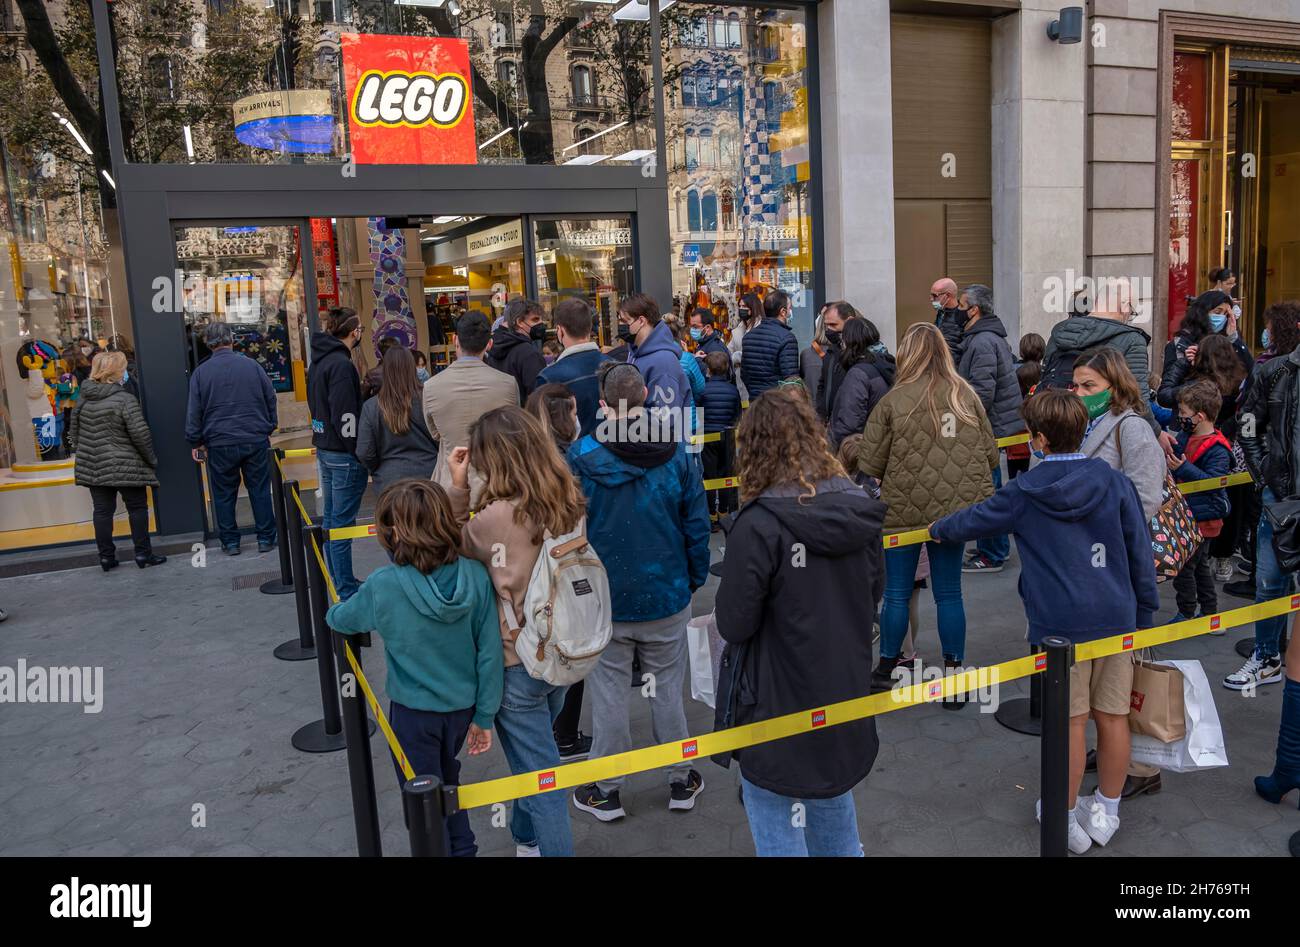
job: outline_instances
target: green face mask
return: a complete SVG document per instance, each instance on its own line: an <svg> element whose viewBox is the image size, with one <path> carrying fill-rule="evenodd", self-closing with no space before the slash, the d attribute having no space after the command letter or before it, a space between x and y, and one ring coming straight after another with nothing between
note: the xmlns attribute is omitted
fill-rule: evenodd
<svg viewBox="0 0 1300 947"><path fill-rule="evenodd" d="M1091 419L1096 419L1106 412L1109 408L1111 400L1111 390L1108 389L1104 391L1080 397Z"/></svg>

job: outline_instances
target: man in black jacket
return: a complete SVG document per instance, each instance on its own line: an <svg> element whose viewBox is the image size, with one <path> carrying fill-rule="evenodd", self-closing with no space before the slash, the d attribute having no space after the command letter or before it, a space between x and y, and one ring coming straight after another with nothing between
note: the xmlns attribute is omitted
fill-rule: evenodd
<svg viewBox="0 0 1300 947"><path fill-rule="evenodd" d="M726 356L728 365L725 377L727 381L734 381L734 375L730 353L725 342L715 328L715 319L712 312L705 308L699 307L692 311L689 320L689 333L692 340L697 344L696 355L702 361L711 353L716 351Z"/></svg>
<svg viewBox="0 0 1300 947"><path fill-rule="evenodd" d="M236 518L236 503L242 474L256 526L259 552L264 553L275 547L277 537L270 488L269 436L278 425L276 394L269 379L259 363L233 350L233 332L226 322L210 322L203 330L204 342L213 354L195 369L190 378L186 426L186 436L195 462L206 461L221 549L228 555L240 554L240 535Z"/></svg>
<svg viewBox="0 0 1300 947"><path fill-rule="evenodd" d="M798 344L793 331L788 324L791 313L790 297L782 290L773 290L763 299L764 317L759 324L745 333L742 343L741 376L751 402L764 392L778 385L782 380L799 377Z"/></svg>
<svg viewBox="0 0 1300 947"><path fill-rule="evenodd" d="M1238 439L1255 482L1262 485L1262 502L1265 507L1294 496L1297 488L1297 418L1300 414L1300 348L1288 354L1280 353L1257 367L1239 414L1240 425ZM1250 690L1261 684L1282 682L1284 677L1279 644L1288 616L1282 615L1256 621L1255 651L1241 668L1223 680L1225 688L1239 691ZM1266 512L1260 519L1256 535L1255 600L1263 602L1286 595L1292 589L1292 575L1282 571L1272 544L1273 528Z"/></svg>
<svg viewBox="0 0 1300 947"><path fill-rule="evenodd" d="M544 309L537 301L518 297L507 304L504 315L505 323L493 332L492 346L484 359L489 366L513 376L518 384L520 405L524 404L535 385L537 377L546 366L540 347L547 335L547 326L543 321Z"/></svg>
<svg viewBox="0 0 1300 947"><path fill-rule="evenodd" d="M932 285L929 296L931 305L936 312L935 323L943 335L955 363L960 362L963 326L967 320L966 314L959 305L958 290L957 284L950 278L945 277L938 280Z"/></svg>
<svg viewBox="0 0 1300 947"><path fill-rule="evenodd" d="M316 448L323 504L323 526L327 530L353 525L368 481L368 471L355 456L362 403L360 378L351 358L351 351L362 339L362 327L356 312L348 307L331 309L327 324L329 330L313 333L311 341L312 360L307 379L307 397L312 419L312 442ZM326 541L325 554L339 598L346 601L360 587L352 571L351 540Z"/></svg>

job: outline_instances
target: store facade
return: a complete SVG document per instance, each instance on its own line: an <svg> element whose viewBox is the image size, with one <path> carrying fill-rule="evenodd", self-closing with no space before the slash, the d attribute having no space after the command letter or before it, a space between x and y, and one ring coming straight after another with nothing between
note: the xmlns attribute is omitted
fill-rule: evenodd
<svg viewBox="0 0 1300 947"><path fill-rule="evenodd" d="M815 281L817 178L815 170L815 6L797 2L702 4L543 0L202 2L198 0L97 0L93 5L106 128L125 269L117 294L158 449L161 487L152 492L154 527L165 535L202 532L209 523L202 472L192 461L183 434L189 372L204 356L201 327L215 318L235 325L238 347L262 364L278 393L283 444L306 440L305 377L309 334L330 305L352 305L362 316L370 362L380 341L391 337L443 360L453 319L468 308L495 316L517 295L552 304L574 294L590 301L611 338L619 297L638 289L653 294L665 312L702 304L728 314L742 292L780 287L794 295L798 330L807 337L820 290ZM84 491L58 481L59 508L45 519L88 520ZM69 335L22 318L27 335ZM94 325L80 337L102 339Z"/></svg>

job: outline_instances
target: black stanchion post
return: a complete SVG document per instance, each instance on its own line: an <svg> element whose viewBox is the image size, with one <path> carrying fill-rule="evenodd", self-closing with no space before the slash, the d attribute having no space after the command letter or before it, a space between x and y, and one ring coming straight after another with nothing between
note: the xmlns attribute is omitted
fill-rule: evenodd
<svg viewBox="0 0 1300 947"><path fill-rule="evenodd" d="M417 776L406 781L403 787L403 805L410 841L412 857L447 857L447 844L445 825L446 794L439 778L428 776Z"/></svg>
<svg viewBox="0 0 1300 947"><path fill-rule="evenodd" d="M307 582L310 595L313 635L317 643L316 654L321 690L323 718L302 727L292 735L292 746L304 752L323 753L346 749L346 739L343 733L336 673L334 668L333 651L329 645L330 633L324 617L330 603L321 563L310 546L313 541L324 551L324 529L317 524L303 531L304 551L307 568Z"/></svg>
<svg viewBox="0 0 1300 947"><path fill-rule="evenodd" d="M1046 655L1046 667L1043 672L1042 729L1040 749L1041 771L1040 856L1045 857L1065 857L1068 851L1069 785L1069 677L1072 660L1072 645L1067 639L1049 635L1042 642Z"/></svg>
<svg viewBox="0 0 1300 947"><path fill-rule="evenodd" d="M1036 736L1041 735L1042 676L1034 673L1029 680L1030 696L1026 698L1017 698L1001 701L994 715L996 721L1005 727L1019 733ZM1040 653L1042 649L1037 646L1031 646L1031 654Z"/></svg>
<svg viewBox="0 0 1300 947"><path fill-rule="evenodd" d="M315 643L312 630L306 560L307 550L304 544L302 518L295 500L299 485L295 479L282 483L282 504L287 513L286 533L281 538L281 550L286 550L290 558L292 583L295 599L299 636L276 647L273 653L276 658L288 661L313 660L316 656Z"/></svg>
<svg viewBox="0 0 1300 947"><path fill-rule="evenodd" d="M294 591L287 532L287 512L283 490L283 479L279 461L283 459L283 450L269 447L273 509L277 532L277 540L280 568L280 578L263 583L260 587L261 592L267 594L287 594ZM295 508L294 515L298 515Z"/></svg>
<svg viewBox="0 0 1300 947"><path fill-rule="evenodd" d="M381 857L382 853L374 768L369 739L372 731L364 696L346 655L349 638L331 630L334 643L336 665L341 673L339 678L344 730L347 743L347 757L358 853L359 857ZM361 665L360 648L369 645L369 633L350 637L357 663Z"/></svg>

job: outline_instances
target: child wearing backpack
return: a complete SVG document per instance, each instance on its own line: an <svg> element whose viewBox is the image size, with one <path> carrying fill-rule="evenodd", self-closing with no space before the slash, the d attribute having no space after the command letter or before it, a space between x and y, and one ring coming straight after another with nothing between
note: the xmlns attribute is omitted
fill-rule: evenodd
<svg viewBox="0 0 1300 947"><path fill-rule="evenodd" d="M503 660L497 624L496 599L487 570L479 562L459 556L460 536L447 495L439 485L427 480L403 479L382 492L376 510L376 537L393 562L373 572L349 600L332 605L325 618L330 627L346 635L377 631L385 647L390 724L415 774L437 776L445 785L458 785L460 766L457 756L467 741L471 756L488 751L492 744L491 730L501 702ZM478 851L466 811L445 819L451 856L473 857ZM399 784L406 781L400 766L394 758Z"/></svg>
<svg viewBox="0 0 1300 947"><path fill-rule="evenodd" d="M1210 379L1202 379L1183 386L1177 395L1178 431L1175 453L1166 459L1176 483L1227 476L1232 466L1232 454L1229 440L1213 425L1223 404L1218 387ZM1171 623L1218 612L1210 542L1202 542L1173 581L1178 609ZM1188 493L1187 500L1203 537L1209 539L1219 535L1231 506L1225 488ZM1224 630L1210 633L1222 635Z"/></svg>

